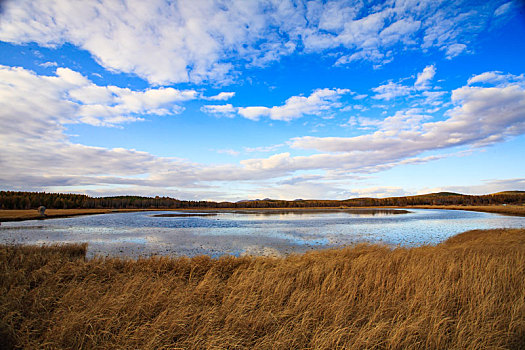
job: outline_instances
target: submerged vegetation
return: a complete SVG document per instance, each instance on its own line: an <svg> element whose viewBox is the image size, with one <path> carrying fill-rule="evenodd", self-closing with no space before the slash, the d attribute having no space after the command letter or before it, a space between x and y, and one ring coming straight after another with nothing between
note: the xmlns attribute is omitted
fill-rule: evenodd
<svg viewBox="0 0 525 350"><path fill-rule="evenodd" d="M110 259L85 260L86 245L72 245L38 247L24 246L0 246L0 348L134 348L149 349L168 348L201 349L363 349L367 348L422 349L446 349L485 348L522 349L525 340L525 229L502 229L466 232L436 246L392 249L384 246L366 244L279 258L260 257L186 258L155 257L136 260Z"/></svg>

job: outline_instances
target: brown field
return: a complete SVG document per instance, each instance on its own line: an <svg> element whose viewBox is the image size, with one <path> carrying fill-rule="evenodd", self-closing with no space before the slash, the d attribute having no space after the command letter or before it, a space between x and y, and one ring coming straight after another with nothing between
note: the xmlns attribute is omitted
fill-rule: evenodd
<svg viewBox="0 0 525 350"><path fill-rule="evenodd" d="M468 231L436 246L391 249L384 246L366 245L314 252L282 258L252 257L212 259L208 257L182 258L152 258L136 260L108 259L84 260L86 247L81 245L38 247L0 246L0 348L99 349L524 349L525 343L525 229L502 229L486 231Z"/></svg>

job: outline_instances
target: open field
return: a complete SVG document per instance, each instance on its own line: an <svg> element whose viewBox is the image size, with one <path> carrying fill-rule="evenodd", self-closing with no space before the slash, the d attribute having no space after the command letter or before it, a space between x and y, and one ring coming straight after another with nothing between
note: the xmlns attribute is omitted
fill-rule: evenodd
<svg viewBox="0 0 525 350"><path fill-rule="evenodd" d="M211 213L225 211L235 211L244 213L263 212L272 212L276 213L285 211L288 212L294 211L299 212L326 212L346 210L362 213L381 210L382 207L370 207L366 208L362 207L346 208L343 207L339 208L289 208L285 209L281 208L250 208L246 209L232 208L223 208L219 209L215 208L189 209L46 209L46 217L41 217L36 209L25 210L0 210L0 222L4 221L17 221L66 217L82 215L103 214L121 212L154 211L170 211L209 212ZM508 215L525 216L525 206L513 205L493 205L489 206L412 206L407 208L434 209L467 210L494 213Z"/></svg>
<svg viewBox="0 0 525 350"><path fill-rule="evenodd" d="M136 260L108 259L84 260L85 246L18 247L0 246L0 348L62 348L221 349L477 349L522 349L525 341L525 230L521 229L495 230L466 232L436 246L391 249L384 246L366 245L314 252L282 258L252 257L212 259L204 256L192 258L152 258Z"/></svg>

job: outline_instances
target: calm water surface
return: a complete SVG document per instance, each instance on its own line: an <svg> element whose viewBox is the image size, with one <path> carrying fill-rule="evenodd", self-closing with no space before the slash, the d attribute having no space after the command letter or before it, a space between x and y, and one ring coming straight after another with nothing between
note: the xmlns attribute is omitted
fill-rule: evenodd
<svg viewBox="0 0 525 350"><path fill-rule="evenodd" d="M525 217L504 216L495 214L463 211L410 209L409 214L355 214L344 212L249 214L225 212L210 216L154 217L165 212L144 212L81 216L70 218L3 223L0 227L0 243L39 244L61 242L89 242L88 257L97 255L134 257L154 255L182 255L191 256L206 254L214 257L226 254L278 255L363 242L382 243L391 245L414 246L438 243L456 234L467 230L509 227L525 227ZM178 213L170 211L165 214Z"/></svg>

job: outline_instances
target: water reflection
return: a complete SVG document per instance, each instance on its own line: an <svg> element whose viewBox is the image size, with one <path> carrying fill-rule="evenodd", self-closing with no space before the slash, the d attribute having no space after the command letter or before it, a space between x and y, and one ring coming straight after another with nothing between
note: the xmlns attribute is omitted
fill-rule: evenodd
<svg viewBox="0 0 525 350"><path fill-rule="evenodd" d="M216 257L225 254L242 255L246 254L267 255L278 255L362 242L381 243L392 245L415 246L425 244L436 244L455 234L472 229L483 229L505 227L525 227L525 218L473 212L441 210L411 210L400 215L389 210L382 209L370 212L366 210L302 211L273 210L266 212L243 210L223 212L156 212L120 213L47 220L4 223L0 227L0 243L40 244L54 242L89 242L88 255L121 256L133 257L153 255L182 255L191 256L205 254Z"/></svg>
<svg viewBox="0 0 525 350"><path fill-rule="evenodd" d="M275 217L279 219L302 219L306 216L325 214L341 213L345 215L350 215L358 217L379 216L393 215L410 213L410 211L401 209L385 209L363 208L353 208L349 209L252 209L254 210L247 209L222 211L218 210L200 211L190 211L170 213L154 214L150 215L153 217L171 217L175 218L186 217L197 217L216 216L220 214L227 214L236 215L238 220L268 218Z"/></svg>

